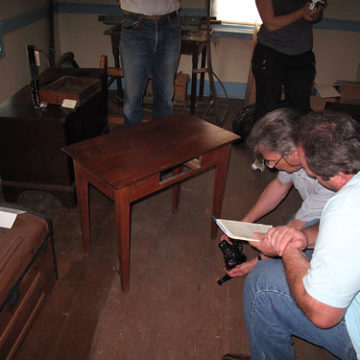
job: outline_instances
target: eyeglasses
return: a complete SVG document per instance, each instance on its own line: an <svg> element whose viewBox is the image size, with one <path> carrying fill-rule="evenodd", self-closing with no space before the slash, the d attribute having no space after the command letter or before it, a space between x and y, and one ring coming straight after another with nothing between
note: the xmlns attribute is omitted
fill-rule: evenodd
<svg viewBox="0 0 360 360"><path fill-rule="evenodd" d="M284 155L283 153L278 160L274 160L268 159L270 160L264 159L263 160L266 166L268 166L270 168L274 168L278 165L282 158L283 159L284 159L287 164L291 166L298 167L296 166L301 166L301 164L293 164L288 161ZM274 162L274 163L271 167L271 163Z"/></svg>
<svg viewBox="0 0 360 360"><path fill-rule="evenodd" d="M283 160L283 157L286 162L288 161L284 158L284 155L280 155L282 156L277 160L265 159L264 160L265 165L269 167L270 168L275 168L281 160L282 158ZM275 163L272 165L271 167L271 163Z"/></svg>

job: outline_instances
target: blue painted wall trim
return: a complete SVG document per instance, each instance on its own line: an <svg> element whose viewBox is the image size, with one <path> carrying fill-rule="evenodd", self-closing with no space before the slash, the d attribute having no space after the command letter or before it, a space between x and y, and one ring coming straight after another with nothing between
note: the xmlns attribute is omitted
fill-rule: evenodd
<svg viewBox="0 0 360 360"><path fill-rule="evenodd" d="M360 31L360 21L344 20L334 19L324 18L322 21L314 25L314 28L320 29L335 30L349 31L358 32Z"/></svg>
<svg viewBox="0 0 360 360"><path fill-rule="evenodd" d="M46 7L42 7L17 16L9 19L3 20L2 25L2 31L3 35L14 31L20 28L24 27L42 19L46 18L47 14L47 10Z"/></svg>
<svg viewBox="0 0 360 360"><path fill-rule="evenodd" d="M218 81L215 81L215 86L217 94L218 97L223 98L228 97L234 99L244 99L245 97L247 84L245 83L225 82L221 82L224 87L226 91L226 93L225 94L224 90L221 85ZM204 95L209 97L210 93L210 86L209 81L205 81L204 84ZM191 80L188 84L187 91L188 96L191 92ZM198 92L199 90L199 80L197 83L198 87Z"/></svg>
<svg viewBox="0 0 360 360"><path fill-rule="evenodd" d="M252 39L254 30L254 26L250 25L238 25L223 24L219 25L213 25L212 27L214 30L213 37L239 38L248 39Z"/></svg>
<svg viewBox="0 0 360 360"><path fill-rule="evenodd" d="M226 94L225 94L224 90L218 81L215 81L215 86L218 98L226 98L226 97L234 99L243 99L245 98L247 83L224 82L223 83L224 88L225 86ZM204 81L204 96L210 96L210 86L209 81ZM191 81L188 82L187 89L187 95L191 95ZM111 90L116 90L116 84L114 81L109 88ZM197 94L199 94L199 80L197 83Z"/></svg>

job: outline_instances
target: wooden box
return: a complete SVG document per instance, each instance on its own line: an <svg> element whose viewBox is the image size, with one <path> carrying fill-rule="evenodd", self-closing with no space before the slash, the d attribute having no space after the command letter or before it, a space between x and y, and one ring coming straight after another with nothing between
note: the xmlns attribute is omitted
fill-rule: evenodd
<svg viewBox="0 0 360 360"><path fill-rule="evenodd" d="M335 103L339 101L339 98L337 97L322 97L313 95L311 96L310 97L310 105L312 110L316 112L319 111L323 111L325 108L326 103L330 102Z"/></svg>
<svg viewBox="0 0 360 360"><path fill-rule="evenodd" d="M181 72L176 75L175 84L174 99L174 103L178 105L186 105L186 103L187 85L190 79L189 75Z"/></svg>
<svg viewBox="0 0 360 360"><path fill-rule="evenodd" d="M42 215L27 211L18 215L11 229L0 228L0 359L12 359L50 291L56 282L57 272L51 220Z"/></svg>
<svg viewBox="0 0 360 360"><path fill-rule="evenodd" d="M344 81L338 81L340 89L341 97L341 102L346 102L350 100L356 99L359 100L360 98L360 82Z"/></svg>
<svg viewBox="0 0 360 360"><path fill-rule="evenodd" d="M49 103L50 104L61 105L64 99L74 100L77 101L77 106L79 106L95 95L97 93L101 91L101 83L100 79L87 77L68 76L64 76L51 83L41 88L39 92L41 100Z"/></svg>

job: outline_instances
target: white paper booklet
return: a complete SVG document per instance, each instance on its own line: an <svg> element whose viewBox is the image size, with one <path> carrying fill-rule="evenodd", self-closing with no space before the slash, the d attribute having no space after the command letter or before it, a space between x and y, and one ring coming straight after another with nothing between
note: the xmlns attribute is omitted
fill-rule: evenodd
<svg viewBox="0 0 360 360"><path fill-rule="evenodd" d="M4 228L11 229L16 219L17 215L16 213L10 213L12 212L4 211L0 210L0 227Z"/></svg>
<svg viewBox="0 0 360 360"><path fill-rule="evenodd" d="M16 219L17 215L19 215L25 213L26 211L14 208L10 208L2 206L0 206L0 227L11 229Z"/></svg>
<svg viewBox="0 0 360 360"><path fill-rule="evenodd" d="M217 219L213 217L214 220L219 227L229 238L234 239L250 241L255 241L257 242L261 240L254 238L253 234L254 232L265 233L273 226L268 225L253 223L221 219Z"/></svg>

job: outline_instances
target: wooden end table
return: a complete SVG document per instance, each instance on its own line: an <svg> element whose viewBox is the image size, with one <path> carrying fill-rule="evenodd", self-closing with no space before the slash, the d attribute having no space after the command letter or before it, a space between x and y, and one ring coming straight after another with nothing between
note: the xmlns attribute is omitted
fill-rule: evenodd
<svg viewBox="0 0 360 360"><path fill-rule="evenodd" d="M133 202L166 187L173 186L173 200L172 209L175 213L178 205L181 181L211 168L215 168L215 180L213 200L213 216L220 217L231 144L240 137L231 132L204 121L186 112L175 114L146 123L127 128L64 147L63 151L73 158L76 186L82 233L83 246L86 253L90 253L89 207L88 184L92 185L114 201L115 205L121 285L123 292L129 291L130 261L130 207ZM211 220L211 237L216 238L217 225ZM161 176L170 170L170 176Z"/></svg>

